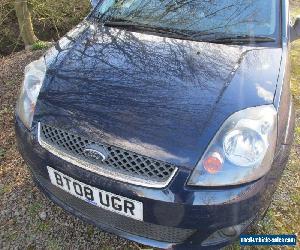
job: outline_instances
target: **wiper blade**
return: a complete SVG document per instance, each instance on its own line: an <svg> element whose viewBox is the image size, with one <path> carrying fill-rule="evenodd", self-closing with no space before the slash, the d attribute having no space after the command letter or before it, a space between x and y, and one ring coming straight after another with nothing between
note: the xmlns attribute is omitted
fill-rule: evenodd
<svg viewBox="0 0 300 250"><path fill-rule="evenodd" d="M104 26L113 27L129 27L129 28L141 30L153 32L157 33L182 37L184 37L186 38L190 36L190 34L185 32L168 28L165 28L153 26L149 26L144 24L133 22L126 20L119 19L115 20L110 20L105 22L104 25Z"/></svg>
<svg viewBox="0 0 300 250"><path fill-rule="evenodd" d="M126 26L124 27L129 26L143 26L143 24L139 23L124 19L109 19L104 22L104 26L114 27L118 27L119 26L121 27Z"/></svg>
<svg viewBox="0 0 300 250"><path fill-rule="evenodd" d="M184 31L169 28L153 26L149 26L145 24L139 23L124 19L113 19L107 20L104 24L104 26L113 27L128 27L126 28L141 30L153 32L166 35L170 35L176 38L183 38L198 41L210 42L215 43L256 43L269 42L273 42L276 40L271 37L260 36L240 35L232 35L228 36L206 32Z"/></svg>
<svg viewBox="0 0 300 250"><path fill-rule="evenodd" d="M255 36L243 35L239 35L237 36L219 37L210 40L211 42L230 43L252 43L250 42L256 43L271 42L275 42L275 39L271 37L261 36Z"/></svg>

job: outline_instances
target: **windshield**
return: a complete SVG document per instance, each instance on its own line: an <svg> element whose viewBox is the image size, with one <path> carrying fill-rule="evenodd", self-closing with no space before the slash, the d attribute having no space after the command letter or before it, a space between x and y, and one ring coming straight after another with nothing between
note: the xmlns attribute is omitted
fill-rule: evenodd
<svg viewBox="0 0 300 250"><path fill-rule="evenodd" d="M275 37L276 29L276 13L278 13L278 0L272 0L200 0L103 0L96 9L94 15L98 18L107 23L116 21L119 22L141 25L145 28L161 29L185 32L184 35L220 35L221 37L244 36L248 36L255 37L260 36Z"/></svg>

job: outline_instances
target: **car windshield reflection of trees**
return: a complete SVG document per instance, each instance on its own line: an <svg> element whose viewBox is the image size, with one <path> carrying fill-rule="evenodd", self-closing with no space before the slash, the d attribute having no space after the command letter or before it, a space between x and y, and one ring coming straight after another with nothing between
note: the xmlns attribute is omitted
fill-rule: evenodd
<svg viewBox="0 0 300 250"><path fill-rule="evenodd" d="M104 1L95 12L94 16L100 19L100 21L107 23L116 21L125 23L126 22L132 24L159 29L172 30L182 34L191 39L197 39L209 36L225 37L237 35L266 36L273 36L275 29L276 1L244 0L233 0L203 1L177 0L179 1L168 0L160 1L156 0L148 1L143 1L137 0L135 1Z"/></svg>

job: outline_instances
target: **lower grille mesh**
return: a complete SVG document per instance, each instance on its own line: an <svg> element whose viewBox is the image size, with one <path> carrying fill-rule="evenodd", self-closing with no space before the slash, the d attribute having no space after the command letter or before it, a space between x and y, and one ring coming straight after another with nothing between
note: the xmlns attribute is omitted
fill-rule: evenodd
<svg viewBox="0 0 300 250"><path fill-rule="evenodd" d="M121 149L116 147L95 142L82 137L44 124L40 124L39 136L41 141L46 143L62 153L67 154L87 163L91 163L106 169L109 168L116 173L121 173L130 177L138 178L142 180L146 180L148 184L152 182L159 183L163 186L167 185L176 172L177 168L173 165L159 161ZM94 159L85 155L84 150L86 147L91 145L96 145L104 148L108 155L107 159L104 161ZM129 178L124 178L127 183Z"/></svg>

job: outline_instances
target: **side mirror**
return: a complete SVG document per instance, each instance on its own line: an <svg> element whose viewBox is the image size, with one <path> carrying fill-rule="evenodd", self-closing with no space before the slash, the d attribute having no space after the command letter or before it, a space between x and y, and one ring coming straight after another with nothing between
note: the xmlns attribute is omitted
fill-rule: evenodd
<svg viewBox="0 0 300 250"><path fill-rule="evenodd" d="M300 16L297 16L293 26L290 26L290 40L291 42L296 40L299 39L300 39Z"/></svg>
<svg viewBox="0 0 300 250"><path fill-rule="evenodd" d="M95 8L98 3L100 0L90 0L90 2L92 6L92 8Z"/></svg>

